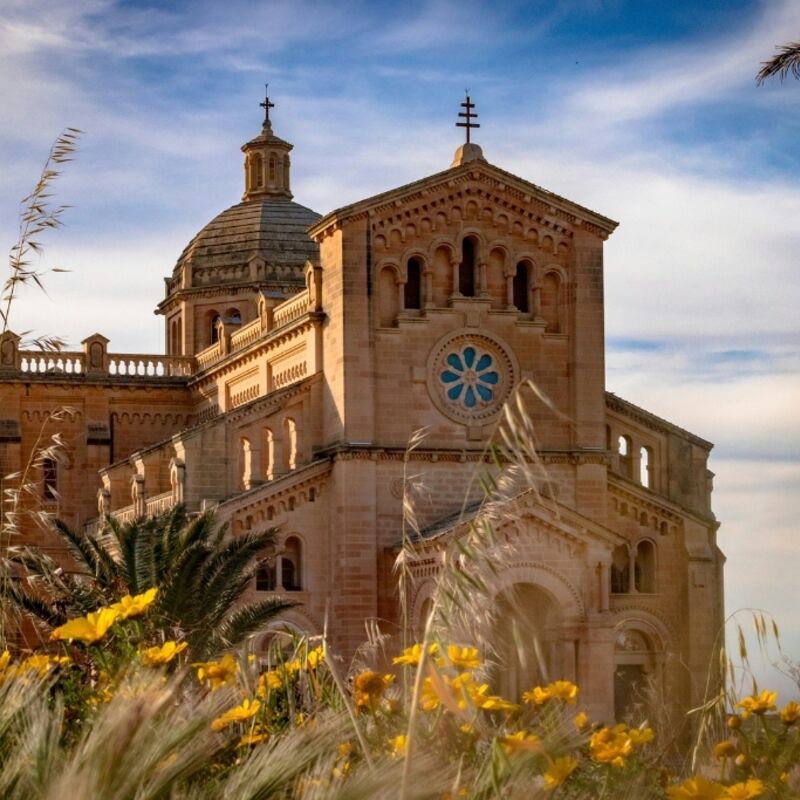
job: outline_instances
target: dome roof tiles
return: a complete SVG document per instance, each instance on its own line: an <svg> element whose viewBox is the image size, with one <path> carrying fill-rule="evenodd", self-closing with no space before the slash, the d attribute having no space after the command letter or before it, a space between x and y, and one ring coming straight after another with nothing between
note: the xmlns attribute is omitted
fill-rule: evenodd
<svg viewBox="0 0 800 800"><path fill-rule="evenodd" d="M203 284L241 280L244 276L242 270L255 255L261 257L266 263L263 279L273 275L282 279L302 279L304 263L308 260L315 262L319 259L319 246L307 235L306 229L320 219L320 214L297 203L285 199L265 198L238 203L222 212L197 233L179 257L173 274L177 276L188 261L193 273L206 274Z"/></svg>

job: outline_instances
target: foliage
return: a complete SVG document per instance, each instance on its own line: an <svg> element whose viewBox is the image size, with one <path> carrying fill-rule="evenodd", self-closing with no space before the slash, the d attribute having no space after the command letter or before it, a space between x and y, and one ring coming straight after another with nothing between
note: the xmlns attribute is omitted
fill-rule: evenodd
<svg viewBox="0 0 800 800"><path fill-rule="evenodd" d="M157 517L121 523L109 516L99 534L77 533L58 520L53 527L75 565L67 571L49 554L34 546L10 548L7 569L15 569L21 578L2 585L0 592L18 611L48 630L65 623L69 617L80 617L124 595L137 595L155 587L159 592L149 621L167 639L180 638L187 643L193 658L199 659L240 643L295 603L274 599L248 603L242 602L266 553L274 547L273 531L251 532L232 538L226 536L226 526L217 526L210 511L189 520L185 508L179 505Z"/></svg>
<svg viewBox="0 0 800 800"><path fill-rule="evenodd" d="M783 45L777 48L777 54L771 59L763 63L756 77L757 84L761 84L772 76L779 75L781 82L791 73L794 78L800 78L800 41Z"/></svg>
<svg viewBox="0 0 800 800"><path fill-rule="evenodd" d="M705 754L703 765L693 776L674 777L664 766L657 737L649 726L605 725L582 712L580 688L565 679L529 688L520 704L495 694L484 680L485 664L475 646L441 641L411 644L390 663L352 670L346 683L337 678L341 666L324 639L315 641L278 634L263 656L228 650L209 662L194 663L176 641L154 645L146 620L157 613L157 592L150 591L103 608L114 619L97 638L76 636L88 619L68 621L53 637L62 644L14 661L7 652L0 657L0 793L10 800L29 797L200 798L397 798L399 785L407 798L630 798L658 800L696 798L788 800L800 789L800 705L791 701L771 716L775 695L764 691L739 702L750 715L729 715L725 737ZM415 701L404 683L420 676L423 690Z"/></svg>

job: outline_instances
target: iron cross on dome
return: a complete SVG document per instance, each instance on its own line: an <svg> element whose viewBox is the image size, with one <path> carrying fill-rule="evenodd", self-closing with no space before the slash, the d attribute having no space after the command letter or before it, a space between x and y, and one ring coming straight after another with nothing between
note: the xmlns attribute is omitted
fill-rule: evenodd
<svg viewBox="0 0 800 800"><path fill-rule="evenodd" d="M275 107L275 104L270 101L268 95L268 82L265 85L265 98L263 102L258 105L265 109L265 118L264 125L270 125L269 113L270 109Z"/></svg>
<svg viewBox="0 0 800 800"><path fill-rule="evenodd" d="M458 116L466 120L454 123L458 127L464 127L466 130L466 143L471 143L470 135L471 129L479 128L480 124L471 121L478 118L478 114L471 111L476 107L471 101L469 94L467 89L466 94L466 99L460 104L466 111L459 112Z"/></svg>

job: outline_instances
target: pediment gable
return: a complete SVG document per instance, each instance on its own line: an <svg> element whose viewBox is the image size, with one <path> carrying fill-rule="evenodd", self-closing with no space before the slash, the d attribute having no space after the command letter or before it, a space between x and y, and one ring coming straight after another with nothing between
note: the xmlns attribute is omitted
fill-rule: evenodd
<svg viewBox="0 0 800 800"><path fill-rule="evenodd" d="M488 208L493 220L524 234L532 225L547 229L557 236L568 236L576 228L581 228L605 240L619 224L608 218L484 161L471 161L464 164L363 200L331 212L308 229L311 236L319 240L329 232L358 219L369 218L375 228L390 231L397 227L404 235L421 231L428 226L435 231L440 214L449 215L454 208L465 219L485 219Z"/></svg>
<svg viewBox="0 0 800 800"><path fill-rule="evenodd" d="M543 497L531 489L508 501L502 515L494 525L498 538L513 541L519 536L522 526L518 524L530 521L533 525L526 525L526 530L532 528L549 548L573 558L583 547L597 547L610 550L625 541L622 536L552 499ZM471 523L480 516L480 510L476 509L465 517L455 521L445 520L443 525L431 526L429 534L418 541L417 548L423 550L432 547L437 548L450 538L465 534Z"/></svg>

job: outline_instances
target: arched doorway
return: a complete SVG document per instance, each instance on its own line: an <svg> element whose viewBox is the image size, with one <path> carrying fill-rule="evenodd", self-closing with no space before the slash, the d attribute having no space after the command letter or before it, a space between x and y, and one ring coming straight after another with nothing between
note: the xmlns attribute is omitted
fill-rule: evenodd
<svg viewBox="0 0 800 800"><path fill-rule="evenodd" d="M519 700L523 692L530 690L534 686L565 677L560 673L563 662L561 639L563 616L560 606L550 593L538 586L528 583L516 583L501 592L496 599L496 637L495 644L497 665L493 682L497 690L505 697L512 700Z"/></svg>
<svg viewBox="0 0 800 800"><path fill-rule="evenodd" d="M615 645L614 704L615 720L620 721L640 721L648 716L648 706L661 689L657 685L660 681L657 665L658 658L651 638L641 630L630 628L624 628L618 631Z"/></svg>

